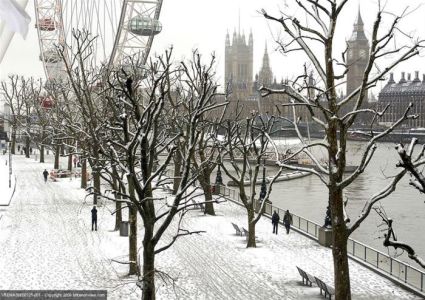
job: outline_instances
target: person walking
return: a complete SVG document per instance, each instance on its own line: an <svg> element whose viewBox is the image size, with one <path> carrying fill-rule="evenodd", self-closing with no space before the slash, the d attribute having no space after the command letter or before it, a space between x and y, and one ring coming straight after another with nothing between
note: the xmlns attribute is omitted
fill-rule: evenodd
<svg viewBox="0 0 425 300"><path fill-rule="evenodd" d="M292 225L292 216L289 211L290 210L286 210L283 220L284 225L286 229L287 234L289 234L291 223Z"/></svg>
<svg viewBox="0 0 425 300"><path fill-rule="evenodd" d="M78 167L77 166L77 158L75 155L73 159L74 168Z"/></svg>
<svg viewBox="0 0 425 300"><path fill-rule="evenodd" d="M92 227L92 232L93 230L93 226L95 229L96 232L97 230L97 211L96 206L93 206L93 209L91 211Z"/></svg>
<svg viewBox="0 0 425 300"><path fill-rule="evenodd" d="M280 218L277 212L275 210L272 216L273 232L273 233L278 234L278 227Z"/></svg>
<svg viewBox="0 0 425 300"><path fill-rule="evenodd" d="M44 179L45 183L47 183L48 175L49 174L47 170L45 169L43 172Z"/></svg>

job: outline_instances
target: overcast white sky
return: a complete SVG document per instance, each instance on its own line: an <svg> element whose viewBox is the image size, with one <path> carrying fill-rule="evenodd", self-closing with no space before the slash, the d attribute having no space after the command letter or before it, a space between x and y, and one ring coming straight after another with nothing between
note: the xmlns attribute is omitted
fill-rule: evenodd
<svg viewBox="0 0 425 300"><path fill-rule="evenodd" d="M261 8L265 8L270 14L278 15L280 10L288 12L297 5L291 0L169 0L164 0L160 19L163 24L163 31L155 39L151 54L160 53L168 46L173 45L176 60L190 57L192 49L199 48L201 53L206 56L212 52L216 52L218 63L217 72L222 81L224 70L224 44L227 28L232 35L233 30L238 28L238 16L240 12L240 28L248 35L251 28L254 36L254 74L260 69L265 43L267 41L273 71L277 79L295 76L296 72L304 63L304 58L300 56L293 57L280 54L276 49L275 39L279 37L280 28L274 24L266 21L258 12ZM36 30L34 26L34 16L33 1L29 1L27 12L33 17L27 40L23 40L21 36L15 36L0 68L0 79L6 78L8 74L13 73L27 76L44 77L42 66L39 60L39 49ZM370 34L377 8L377 0L351 0L340 21L341 23L337 33L339 49L343 47L346 39L350 36L357 13L357 9L360 2L366 34ZM419 7L416 11L406 18L402 24L408 32L425 38L425 0L387 0L387 10L399 13L408 5L411 9ZM421 56L399 67L396 72L396 81L399 77L399 72L404 71L412 73L417 70L425 74L425 58Z"/></svg>

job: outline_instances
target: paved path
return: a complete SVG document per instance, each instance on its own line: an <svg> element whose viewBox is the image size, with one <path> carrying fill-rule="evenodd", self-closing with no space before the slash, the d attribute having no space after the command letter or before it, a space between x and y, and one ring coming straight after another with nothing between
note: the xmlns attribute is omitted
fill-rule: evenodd
<svg viewBox="0 0 425 300"><path fill-rule="evenodd" d="M56 182L45 183L42 176L44 165L28 159L25 164L21 163L14 164L14 170L18 178L15 195L10 206L4 214L4 220L0 221L0 289L111 289L122 284L119 277L109 258L105 257L105 244L109 241L108 227L93 233L90 229L89 210L91 206L81 204L85 192L78 188L78 182L63 184ZM16 156L16 161L25 159L21 156ZM111 295L119 299L121 294ZM87 222L85 218L82 214L86 214Z"/></svg>

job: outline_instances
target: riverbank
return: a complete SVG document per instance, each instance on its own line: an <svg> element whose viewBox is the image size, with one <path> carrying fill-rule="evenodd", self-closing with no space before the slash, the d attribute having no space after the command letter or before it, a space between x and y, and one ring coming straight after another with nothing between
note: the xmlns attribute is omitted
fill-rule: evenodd
<svg viewBox="0 0 425 300"><path fill-rule="evenodd" d="M116 259L124 262L128 253L128 240L112 230L114 225L113 204L108 202L98 208L98 231L91 231L89 222L91 205L89 199L84 198L85 192L79 188L79 180L61 179L57 182L44 183L41 173L44 168L51 169L51 156L46 164L40 164L31 159L18 156L14 160L14 169L18 178L16 192L10 207L6 210L4 220L0 224L0 289L107 289L109 299L141 299L133 277L126 277L127 266L115 263ZM230 201L215 205L217 216L205 216L201 211L189 211L182 224L186 230L202 230L206 233L181 238L168 250L158 255L156 260L158 269L169 275L172 280L162 281L158 278L158 299L302 299L323 299L317 287L302 286L296 265L328 282L333 282L332 252L308 238L292 230L287 236L281 226L278 236L273 234L270 219L262 218L257 225L258 248L247 250L245 237L235 235L231 222L246 227L246 216L244 210ZM355 262L350 262L353 299L421 299ZM160 246L171 240L176 231L176 221L165 234ZM143 225L139 222L139 233ZM163 192L160 196L169 196ZM199 195L199 201L204 197ZM140 235L139 246L142 239Z"/></svg>

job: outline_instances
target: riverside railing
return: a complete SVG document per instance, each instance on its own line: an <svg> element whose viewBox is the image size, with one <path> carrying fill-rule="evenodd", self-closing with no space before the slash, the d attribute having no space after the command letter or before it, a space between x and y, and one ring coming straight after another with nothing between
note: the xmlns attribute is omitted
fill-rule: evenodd
<svg viewBox="0 0 425 300"><path fill-rule="evenodd" d="M364 244L349 238L347 246L349 256L360 262L388 278L398 283L422 296L425 296L424 292L425 288L425 272L420 270L377 250L370 247ZM293 220L292 226L296 228L304 234L315 240L318 240L320 225L295 214L291 213ZM229 188L225 186L215 186L219 194L242 205L238 191ZM265 213L270 218L274 210L277 211L282 221L285 210L269 203L265 203Z"/></svg>

